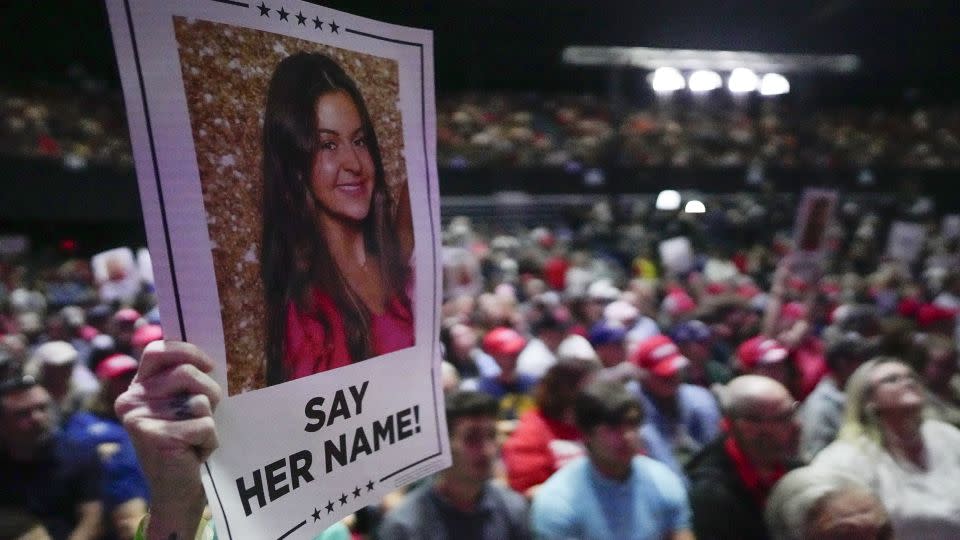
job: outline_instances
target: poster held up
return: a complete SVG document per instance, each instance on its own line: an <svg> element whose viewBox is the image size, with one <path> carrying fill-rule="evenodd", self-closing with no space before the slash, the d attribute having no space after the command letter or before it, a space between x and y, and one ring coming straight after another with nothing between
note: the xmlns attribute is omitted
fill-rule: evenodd
<svg viewBox="0 0 960 540"><path fill-rule="evenodd" d="M203 479L220 538L314 538L321 530L399 486L450 465L438 369L439 205L435 159L435 120L431 32L377 22L304 2L168 1L107 0L122 83L165 334L195 343L217 363L213 375L226 394L215 415L221 445L202 468Z"/></svg>
<svg viewBox="0 0 960 540"><path fill-rule="evenodd" d="M791 274L800 277L809 283L814 283L822 273L822 268L826 255L826 236L833 219L838 197L836 190L813 189L804 190L802 198L797 210L794 227L794 251L790 254L789 265Z"/></svg>

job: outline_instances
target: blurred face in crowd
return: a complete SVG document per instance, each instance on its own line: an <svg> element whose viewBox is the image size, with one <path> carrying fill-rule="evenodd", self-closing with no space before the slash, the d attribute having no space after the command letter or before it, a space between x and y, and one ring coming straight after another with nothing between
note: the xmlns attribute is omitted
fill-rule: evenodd
<svg viewBox="0 0 960 540"><path fill-rule="evenodd" d="M625 348L623 342L616 342L614 343L606 343L595 346L595 351L600 360L603 367L613 367L619 364L625 360Z"/></svg>
<svg viewBox="0 0 960 540"><path fill-rule="evenodd" d="M920 383L915 373L905 364L898 362L888 362L877 365L870 375L870 398L867 406L879 414L907 411L921 410L925 404L925 397Z"/></svg>
<svg viewBox="0 0 960 540"><path fill-rule="evenodd" d="M927 349L927 361L922 374L925 382L928 386L937 388L948 386L951 379L958 373L957 354L955 350L943 347Z"/></svg>
<svg viewBox="0 0 960 540"><path fill-rule="evenodd" d="M643 388L649 393L656 397L663 399L671 398L675 396L679 387L683 380L684 373L683 370L679 370L673 374L668 376L655 375L651 372L646 372L643 381Z"/></svg>
<svg viewBox="0 0 960 540"><path fill-rule="evenodd" d="M700 365L705 365L708 361L710 357L710 352L709 341L705 340L706 341L691 341L683 343L678 343L677 346L681 353L693 363Z"/></svg>
<svg viewBox="0 0 960 540"><path fill-rule="evenodd" d="M820 540L887 540L893 538L893 531L888 515L879 501L868 492L861 490L850 490L829 497L814 508L808 519L804 538Z"/></svg>
<svg viewBox="0 0 960 540"><path fill-rule="evenodd" d="M72 361L68 363L59 365L43 364L41 375L43 386L57 399L64 397L70 389L70 383L75 365Z"/></svg>
<svg viewBox="0 0 960 540"><path fill-rule="evenodd" d="M550 351L555 352L558 348L565 337L565 333L558 329L544 329L539 332L537 336L546 346Z"/></svg>
<svg viewBox="0 0 960 540"><path fill-rule="evenodd" d="M641 443L639 429L642 418L642 414L639 409L633 409L626 413L621 422L612 424L602 424L596 427L588 434L585 442L592 462L597 469L605 476L620 480L625 479L629 474L633 457L641 450Z"/></svg>
<svg viewBox="0 0 960 540"><path fill-rule="evenodd" d="M498 451L496 421L495 417L481 416L471 416L457 419L450 435L450 441L452 460L452 466L448 473L454 479L462 483L482 484L492 477L493 467Z"/></svg>
<svg viewBox="0 0 960 540"><path fill-rule="evenodd" d="M501 370L501 377L507 377L511 376L515 373L519 356L519 352L515 353L497 353L492 355Z"/></svg>
<svg viewBox="0 0 960 540"><path fill-rule="evenodd" d="M11 392L0 399L0 437L14 452L31 452L43 444L52 433L54 425L51 412L52 400L49 393L40 385L36 385L29 388Z"/></svg>
<svg viewBox="0 0 960 540"><path fill-rule="evenodd" d="M470 326L463 324L456 324L450 328L451 347L450 358L463 359L467 358L469 352L476 347L478 337L476 333Z"/></svg>
<svg viewBox="0 0 960 540"><path fill-rule="evenodd" d="M770 378L778 382L788 388L792 386L790 367L787 360L783 361L757 364L750 372L750 374L764 376Z"/></svg>
<svg viewBox="0 0 960 540"><path fill-rule="evenodd" d="M798 441L799 427L796 417L797 403L783 386L769 384L763 387L762 391L756 392L738 406L735 415L729 418L732 433L741 449L755 465L768 467L782 464L795 455Z"/></svg>

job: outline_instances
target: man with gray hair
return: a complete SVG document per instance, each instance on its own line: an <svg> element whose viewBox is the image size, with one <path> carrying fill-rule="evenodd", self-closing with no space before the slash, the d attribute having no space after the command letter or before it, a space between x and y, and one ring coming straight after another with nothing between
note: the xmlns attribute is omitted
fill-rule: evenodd
<svg viewBox="0 0 960 540"><path fill-rule="evenodd" d="M687 466L694 531L697 538L719 540L727 539L734 540L766 539L768 535L763 517L768 495L774 485L794 464L798 434L798 425L795 417L797 405L789 391L779 382L764 376L746 375L733 379L720 393L724 429L720 436L700 451Z"/></svg>
<svg viewBox="0 0 960 540"><path fill-rule="evenodd" d="M772 540L878 540L892 538L893 532L889 516L880 501L857 479L841 472L812 467L803 467L792 471L779 481L770 495L766 510L766 521Z"/></svg>

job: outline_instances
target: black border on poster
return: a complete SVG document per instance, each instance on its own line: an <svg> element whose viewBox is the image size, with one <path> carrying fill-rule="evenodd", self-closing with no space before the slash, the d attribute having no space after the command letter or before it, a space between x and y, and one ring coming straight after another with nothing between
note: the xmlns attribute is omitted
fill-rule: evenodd
<svg viewBox="0 0 960 540"><path fill-rule="evenodd" d="M181 337L184 341L188 341L184 321L168 223L166 215L166 209L160 177L150 112L145 92L145 87L137 42L129 0L124 0L124 5L137 73L140 96L144 112L155 183L157 191L165 242ZM421 132L423 139L422 143L429 207L432 209L435 195L432 190L426 137L424 51L421 43L400 40L348 28L344 28L346 32L360 36L401 45L418 47L420 64ZM437 437L437 452L417 460L383 476L378 482L381 483L413 467L442 455L442 443L440 435L436 397L436 367L431 360L431 387L434 410L435 430ZM233 540L228 518L208 462L204 465L227 529L227 539ZM436 246L435 226L433 212L429 211L431 242ZM282 540L306 524L306 520L301 522L277 538ZM249 5L238 2L219 0L210 1L249 8ZM437 358L436 340L431 340L431 358ZM436 316L432 322L432 336L438 335ZM433 269L437 268L437 251L432 249ZM434 306L437 302L437 287L432 285Z"/></svg>

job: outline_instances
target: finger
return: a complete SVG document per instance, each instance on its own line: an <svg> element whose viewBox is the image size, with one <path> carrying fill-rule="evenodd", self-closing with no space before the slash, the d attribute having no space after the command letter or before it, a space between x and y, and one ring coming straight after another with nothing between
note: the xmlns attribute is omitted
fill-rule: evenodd
<svg viewBox="0 0 960 540"><path fill-rule="evenodd" d="M169 370L155 375L150 379L133 383L142 386L144 393L144 398L148 401L171 398L183 395L190 395L201 394L207 396L214 409L219 402L221 395L220 387L210 376L200 371L193 364L181 364Z"/></svg>
<svg viewBox="0 0 960 540"><path fill-rule="evenodd" d="M189 364L194 366L203 373L210 373L214 367L213 361L198 348L190 343L171 341L156 341L147 345L142 356L136 380L148 379L158 373L177 365L184 364Z"/></svg>
<svg viewBox="0 0 960 540"><path fill-rule="evenodd" d="M148 402L132 408L127 411L127 415L170 421L177 421L198 418L206 416L212 416L213 412L210 402L207 396L203 394L192 395L184 394L172 398Z"/></svg>

